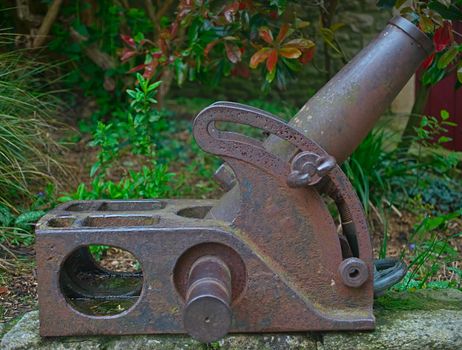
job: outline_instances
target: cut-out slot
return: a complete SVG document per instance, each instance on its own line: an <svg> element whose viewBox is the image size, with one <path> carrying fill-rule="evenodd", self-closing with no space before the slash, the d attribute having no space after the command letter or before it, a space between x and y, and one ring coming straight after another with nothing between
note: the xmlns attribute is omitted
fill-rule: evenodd
<svg viewBox="0 0 462 350"><path fill-rule="evenodd" d="M95 208L95 203L89 202L76 202L78 203L74 203L65 208L66 211L78 212L82 212L94 210Z"/></svg>
<svg viewBox="0 0 462 350"><path fill-rule="evenodd" d="M47 226L55 228L59 228L70 227L74 222L76 218L74 217L53 217L55 218L51 218L47 223Z"/></svg>
<svg viewBox="0 0 462 350"><path fill-rule="evenodd" d="M184 217L190 218L203 219L211 209L213 207L209 206L197 206L195 207L190 207L182 209L177 212L177 215Z"/></svg>
<svg viewBox="0 0 462 350"><path fill-rule="evenodd" d="M99 246L93 245L88 245L77 249L66 259L60 272L60 287L63 294L70 306L76 310L87 315L98 316L106 316L119 314L129 309L136 303L140 296L143 284L143 274L142 270L133 272L131 268L127 268L126 272L115 271L111 268L112 264L100 265L104 261L97 262L90 252L91 249ZM139 266L139 264L135 257L129 252L120 248L106 246L105 248L109 250L114 250L116 259L118 253L120 259L127 259L127 256Z"/></svg>
<svg viewBox="0 0 462 350"><path fill-rule="evenodd" d="M83 226L92 227L119 227L142 226L150 226L159 223L160 218L156 216L138 216L134 215L128 216L111 216L91 216L86 218L83 222Z"/></svg>
<svg viewBox="0 0 462 350"><path fill-rule="evenodd" d="M166 203L161 201L111 201L109 202L104 202L98 209L98 211L142 211L159 210L165 208Z"/></svg>

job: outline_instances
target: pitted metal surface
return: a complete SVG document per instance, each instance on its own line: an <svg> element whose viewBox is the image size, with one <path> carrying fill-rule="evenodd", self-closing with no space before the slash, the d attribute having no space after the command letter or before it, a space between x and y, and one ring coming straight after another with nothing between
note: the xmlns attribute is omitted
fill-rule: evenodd
<svg viewBox="0 0 462 350"><path fill-rule="evenodd" d="M410 24L401 20L393 20L383 33L333 80L338 83L338 91L330 82L289 124L260 109L230 102L218 102L203 110L195 119L193 131L197 142L205 151L221 157L225 162L216 175L224 187L231 190L220 200L169 200L77 201L63 204L43 217L36 226L36 245L41 336L108 334L137 334L188 333L202 341L213 341L228 333L336 330L365 330L374 328L375 320L372 312L374 275L371 244L361 204L350 183L333 158L343 161L374 123L376 110L380 110L400 89L406 77L414 72L428 48L426 37ZM90 252L89 245L109 245L129 251L139 261L140 269L133 272L114 272L101 267ZM248 125L272 136L263 142L239 133L219 129L218 122ZM365 96L370 88L371 98L361 108L355 105L357 96L340 96L354 84L368 81L356 90ZM379 60L368 64L364 59L381 57L374 50L381 52L392 49L393 54L403 49L406 53L404 59L394 54L384 66ZM118 306L117 312L110 314L99 311L105 303ZM383 274L393 281L399 274L384 265ZM330 212L325 201L328 196L334 201L338 215ZM376 84L381 77L388 83L383 86ZM395 67L401 58L406 61L399 67ZM314 117L305 119L307 113L315 113ZM307 121L314 118L313 130ZM409 42L417 42L418 46L410 47ZM361 77L362 72L373 76Z"/></svg>

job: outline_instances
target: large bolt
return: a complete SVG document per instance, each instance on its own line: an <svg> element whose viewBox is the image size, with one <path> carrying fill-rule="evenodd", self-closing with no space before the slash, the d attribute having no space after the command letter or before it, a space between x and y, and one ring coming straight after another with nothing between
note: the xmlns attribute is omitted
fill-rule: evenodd
<svg viewBox="0 0 462 350"><path fill-rule="evenodd" d="M231 274L229 269L225 263L217 257L213 256L204 256L195 261L191 268L189 273L188 288L186 296L186 303L183 316L184 326L187 332L196 339L203 342L211 342L219 339L226 335L230 329L232 318L232 313L230 308L231 296Z"/></svg>
<svg viewBox="0 0 462 350"><path fill-rule="evenodd" d="M353 257L343 260L339 266L339 272L344 283L347 287L357 288L361 286L366 282L369 277L368 267L364 261L358 258Z"/></svg>

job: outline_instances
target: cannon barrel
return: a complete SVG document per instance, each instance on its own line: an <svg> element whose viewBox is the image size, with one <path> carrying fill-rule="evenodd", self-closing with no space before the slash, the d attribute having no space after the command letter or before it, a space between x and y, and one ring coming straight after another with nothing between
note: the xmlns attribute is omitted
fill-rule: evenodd
<svg viewBox="0 0 462 350"><path fill-rule="evenodd" d="M432 42L428 37L409 21L401 17L394 17L376 39L367 46L306 103L301 109L291 120L289 124L297 128L309 138L315 141L331 155L335 157L338 163L342 163L357 147L414 73L421 63L432 51ZM285 158L293 156L293 150L289 149L287 143L283 143L277 138L271 135L266 143L267 149L277 153Z"/></svg>
<svg viewBox="0 0 462 350"><path fill-rule="evenodd" d="M390 20L385 29L366 47L361 51L302 107L298 113L288 123L325 149L340 164L354 151L414 73L422 62L433 50L432 41L412 23L398 15ZM208 215L217 219L232 220L238 208L238 189L236 185L232 190L226 193ZM265 149L289 161L298 151L290 144L275 136L270 136L265 142Z"/></svg>

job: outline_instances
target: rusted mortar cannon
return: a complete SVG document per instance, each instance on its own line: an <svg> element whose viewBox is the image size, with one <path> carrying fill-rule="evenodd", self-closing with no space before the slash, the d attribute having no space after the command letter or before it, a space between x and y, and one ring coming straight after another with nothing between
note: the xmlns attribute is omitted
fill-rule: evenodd
<svg viewBox="0 0 462 350"><path fill-rule="evenodd" d="M37 257L41 336L53 336L101 334L134 334L187 333L204 342L217 340L229 332L276 332L374 329L375 320L372 311L374 287L374 267L369 233L361 205L350 183L337 164L345 160L372 127L377 119L431 50L431 41L410 22L398 17L393 19L381 34L309 101L288 124L259 109L228 102L218 102L205 109L196 117L193 130L197 142L206 151L221 157L233 172L221 167L218 175L231 190L220 201L208 200L79 201L64 204L44 216L37 225ZM98 265L87 249L90 244L117 246L131 252L141 263L141 272L112 272ZM215 122L226 122L251 126L273 135L263 142L238 133L221 130ZM94 312L95 307L104 302L121 306L129 302L131 306L115 315ZM325 203L328 197L335 204L341 219L341 233Z"/></svg>

